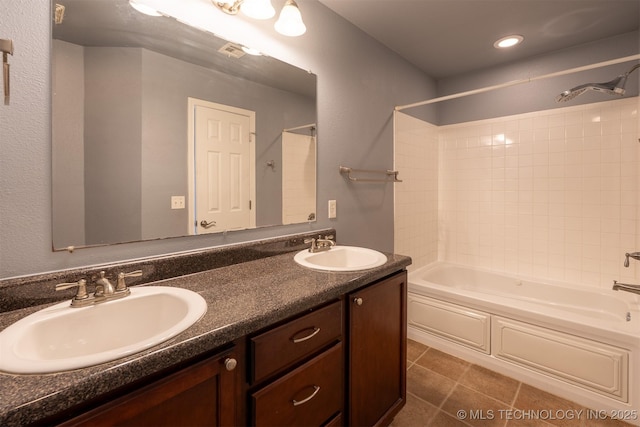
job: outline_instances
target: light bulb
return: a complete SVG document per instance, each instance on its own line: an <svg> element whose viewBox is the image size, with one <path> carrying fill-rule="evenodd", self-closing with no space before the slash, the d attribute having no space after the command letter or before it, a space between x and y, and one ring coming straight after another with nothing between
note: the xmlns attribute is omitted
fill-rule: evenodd
<svg viewBox="0 0 640 427"><path fill-rule="evenodd" d="M269 19L275 15L275 10L271 4L270 0L244 0L241 5L240 9L242 13L249 17L256 19Z"/></svg>
<svg viewBox="0 0 640 427"><path fill-rule="evenodd" d="M306 27L302 20L302 16L296 3L294 0L288 0L281 11L279 18L275 24L276 31L287 36L298 36L304 34L306 31Z"/></svg>

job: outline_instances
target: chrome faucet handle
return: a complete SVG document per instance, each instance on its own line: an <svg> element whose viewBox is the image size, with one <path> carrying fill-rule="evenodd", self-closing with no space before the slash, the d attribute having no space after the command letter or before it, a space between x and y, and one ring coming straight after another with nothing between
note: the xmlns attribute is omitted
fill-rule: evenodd
<svg viewBox="0 0 640 427"><path fill-rule="evenodd" d="M309 239L305 239L304 242L305 244L310 243L311 243L311 245L309 249L310 252L314 252L317 248L317 239L315 238L311 238Z"/></svg>
<svg viewBox="0 0 640 427"><path fill-rule="evenodd" d="M635 252L631 253L625 253L625 256L624 267L629 267L629 259L630 257L636 260L640 260L640 252Z"/></svg>
<svg viewBox="0 0 640 427"><path fill-rule="evenodd" d="M115 290L117 292L127 291L128 289L125 280L126 277L138 277L142 276L142 270L138 270L127 273L120 272L118 275L116 287Z"/></svg>
<svg viewBox="0 0 640 427"><path fill-rule="evenodd" d="M57 291L64 290L76 287L78 288L77 292L73 299L76 301L88 299L88 295L86 287L86 279L81 279L76 282L66 283L62 283L56 284L55 289Z"/></svg>
<svg viewBox="0 0 640 427"><path fill-rule="evenodd" d="M324 246L328 245L331 246L335 246L336 244L335 240L333 235L328 235L321 239L318 239L317 243L319 242L323 244Z"/></svg>

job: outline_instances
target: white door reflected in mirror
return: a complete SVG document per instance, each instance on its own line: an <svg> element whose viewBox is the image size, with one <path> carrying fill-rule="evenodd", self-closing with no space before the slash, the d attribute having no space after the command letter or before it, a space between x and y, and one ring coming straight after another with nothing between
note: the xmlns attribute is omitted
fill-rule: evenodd
<svg viewBox="0 0 640 427"><path fill-rule="evenodd" d="M252 138L255 127L255 112L215 103L189 98L189 114L193 116L193 131L189 136L189 151L194 154L189 156L189 186L190 200L194 201L193 213L188 216L190 234L204 234L230 230L248 229L255 226L255 177L253 173L255 160L255 142Z"/></svg>

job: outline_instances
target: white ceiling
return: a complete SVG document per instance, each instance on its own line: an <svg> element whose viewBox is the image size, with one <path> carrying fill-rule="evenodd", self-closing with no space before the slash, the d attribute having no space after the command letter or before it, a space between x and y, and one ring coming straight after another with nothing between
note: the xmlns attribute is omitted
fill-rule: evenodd
<svg viewBox="0 0 640 427"><path fill-rule="evenodd" d="M434 78L448 77L527 58L637 30L640 22L640 0L319 0L325 5ZM521 45L505 50L494 49L493 44L497 39L510 34L520 34L526 38Z"/></svg>

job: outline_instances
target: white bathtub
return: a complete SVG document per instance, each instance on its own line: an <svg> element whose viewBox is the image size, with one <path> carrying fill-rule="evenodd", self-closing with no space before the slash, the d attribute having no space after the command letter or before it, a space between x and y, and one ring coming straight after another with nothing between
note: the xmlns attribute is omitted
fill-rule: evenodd
<svg viewBox="0 0 640 427"><path fill-rule="evenodd" d="M410 338L528 383L596 410L609 411L611 415L626 414L625 420L640 426L640 297L633 294L591 287L531 280L450 264L436 263L409 273L408 320Z"/></svg>

